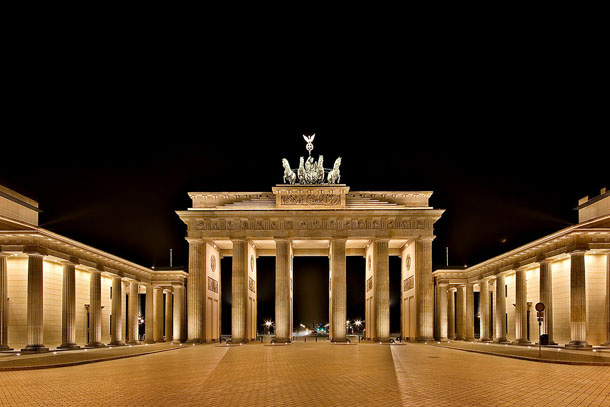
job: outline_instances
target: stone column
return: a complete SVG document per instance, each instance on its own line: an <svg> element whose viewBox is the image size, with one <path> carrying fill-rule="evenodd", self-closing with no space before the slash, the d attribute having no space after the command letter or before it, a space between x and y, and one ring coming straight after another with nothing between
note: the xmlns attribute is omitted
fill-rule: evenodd
<svg viewBox="0 0 610 407"><path fill-rule="evenodd" d="M115 275L112 279L112 327L111 340L110 344L114 346L120 346L124 345L123 330L123 306L122 283L121 277Z"/></svg>
<svg viewBox="0 0 610 407"><path fill-rule="evenodd" d="M163 289L160 287L154 287L153 290L153 336L154 342L163 342L164 315L163 310Z"/></svg>
<svg viewBox="0 0 610 407"><path fill-rule="evenodd" d="M447 305L448 301L447 296L447 283L441 283L436 285L436 317L437 340L442 341L448 341L447 309Z"/></svg>
<svg viewBox="0 0 610 407"><path fill-rule="evenodd" d="M587 326L586 303L585 261L585 251L576 251L571 253L570 284L570 301L571 341L566 347L579 348L591 346L587 342Z"/></svg>
<svg viewBox="0 0 610 407"><path fill-rule="evenodd" d="M434 317L434 313L432 267L432 245L433 237L419 238L415 244L415 257L416 266L415 271L416 305L416 340L420 341L433 340Z"/></svg>
<svg viewBox="0 0 610 407"><path fill-rule="evenodd" d="M155 336L154 321L155 317L154 304L154 287L151 285L146 285L146 293L145 316L145 344L153 344L155 341Z"/></svg>
<svg viewBox="0 0 610 407"><path fill-rule="evenodd" d="M165 342L172 342L173 338L173 294L171 290L166 290L165 293Z"/></svg>
<svg viewBox="0 0 610 407"><path fill-rule="evenodd" d="M516 332L515 341L512 343L519 345L531 344L527 339L527 294L526 271L522 269L517 269L515 275L516 285L515 283L516 291L515 324Z"/></svg>
<svg viewBox="0 0 610 407"><path fill-rule="evenodd" d="M198 343L204 339L203 318L204 287L203 283L204 265L203 260L204 244L201 240L195 239L186 239L189 243L189 273L187 283L187 297L188 341ZM235 257L232 259L235 261Z"/></svg>
<svg viewBox="0 0 610 407"><path fill-rule="evenodd" d="M552 283L552 267L550 263L546 261L540 261L540 270L539 274L540 278L540 302L545 305L544 316L542 327L542 334L547 334L548 338L549 344L556 344L553 340L553 306Z"/></svg>
<svg viewBox="0 0 610 407"><path fill-rule="evenodd" d="M389 255L388 246L389 240L385 239L379 239L375 241L375 265L374 269L375 317L375 332L376 336L375 341L385 342L389 341L390 331L389 282Z"/></svg>
<svg viewBox="0 0 610 407"><path fill-rule="evenodd" d="M455 323L455 296L456 288L448 288L448 296L447 294L448 302L447 309L448 309L447 313L448 323L448 332L447 336L449 340L454 340L456 336Z"/></svg>
<svg viewBox="0 0 610 407"><path fill-rule="evenodd" d="M457 287L457 297L456 312L457 316L456 321L456 333L457 331L456 339L461 340L465 340L465 318L466 296L466 288L463 284Z"/></svg>
<svg viewBox="0 0 610 407"><path fill-rule="evenodd" d="M331 288L332 292L331 296L332 330L331 342L344 342L347 340L346 333L346 317L347 319L346 305L346 239L331 239L331 259L332 263L331 270Z"/></svg>
<svg viewBox="0 0 610 407"><path fill-rule="evenodd" d="M490 332L490 317L489 313L490 307L489 282L486 278L480 281L480 341L490 341L491 339L489 334Z"/></svg>
<svg viewBox="0 0 610 407"><path fill-rule="evenodd" d="M90 294L89 317L89 342L86 347L102 347L104 346L101 340L102 332L102 319L101 296L101 270L91 270L90 275Z"/></svg>
<svg viewBox="0 0 610 407"><path fill-rule="evenodd" d="M247 311L248 291L247 239L234 239L233 244L232 275L232 300L231 319L232 323L231 328L231 341L234 343L242 343L247 341ZM277 282L276 280L276 317L277 315ZM277 272L277 258L276 260L276 274Z"/></svg>
<svg viewBox="0 0 610 407"><path fill-rule="evenodd" d="M59 347L59 349L78 349L81 347L76 344L76 303L75 268L75 264L71 263L64 264L63 273L62 296L62 343Z"/></svg>
<svg viewBox="0 0 610 407"><path fill-rule="evenodd" d="M175 344L183 341L182 331L183 333L184 309L184 286L174 286L174 295L173 322L173 341Z"/></svg>
<svg viewBox="0 0 610 407"><path fill-rule="evenodd" d="M8 350L12 349L8 345L8 314L7 291L7 274L8 270L7 263L7 255L4 253L0 253L0 351Z"/></svg>
<svg viewBox="0 0 610 407"><path fill-rule="evenodd" d="M48 349L43 344L44 323L43 318L43 255L36 253L28 253L28 273L27 296L27 321L28 343L26 347L21 351L29 353L48 352Z"/></svg>
<svg viewBox="0 0 610 407"><path fill-rule="evenodd" d="M603 346L610 346L610 254L607 254L606 257L606 341Z"/></svg>
<svg viewBox="0 0 610 407"><path fill-rule="evenodd" d="M128 343L132 345L139 344L139 333L138 318L139 312L138 308L139 304L139 285L137 281L130 281L129 303L128 310L129 337L129 341Z"/></svg>
<svg viewBox="0 0 610 407"><path fill-rule="evenodd" d="M505 274L498 274L496 277L496 288L495 293L496 309L495 318L496 332L496 336L495 341L499 343L507 343L506 334L506 306L505 283Z"/></svg>
<svg viewBox="0 0 610 407"><path fill-rule="evenodd" d="M290 333L291 329L290 324L291 317L290 312L291 307L290 290L290 275L292 259L291 252L291 242L286 239L276 239L276 271L275 294L275 326L276 324L275 338L276 342L290 342Z"/></svg>
<svg viewBox="0 0 610 407"><path fill-rule="evenodd" d="M466 287L466 295L465 328L465 341L474 341L474 283L468 283Z"/></svg>

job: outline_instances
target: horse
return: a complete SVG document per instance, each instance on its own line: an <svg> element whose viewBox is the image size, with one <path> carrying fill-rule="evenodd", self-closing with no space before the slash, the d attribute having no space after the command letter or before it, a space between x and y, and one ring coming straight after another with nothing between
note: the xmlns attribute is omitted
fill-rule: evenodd
<svg viewBox="0 0 610 407"><path fill-rule="evenodd" d="M304 157L301 156L300 158L300 162L298 170L298 180L300 184L303 184L305 181L305 174L304 161Z"/></svg>
<svg viewBox="0 0 610 407"><path fill-rule="evenodd" d="M320 155L319 158L317 165L316 173L317 177L317 183L323 183L324 181L324 176L323 157L324 156Z"/></svg>
<svg viewBox="0 0 610 407"><path fill-rule="evenodd" d="M282 162L284 169L283 181L285 184L287 179L290 184L294 184L296 180L296 175L292 170L289 165L289 164L288 160L284 158L283 160L282 158Z"/></svg>
<svg viewBox="0 0 610 407"><path fill-rule="evenodd" d="M340 181L340 172L339 168L341 164L341 157L337 158L334 164L333 170L332 170L328 173L328 177L327 179L329 184L333 184L341 182Z"/></svg>

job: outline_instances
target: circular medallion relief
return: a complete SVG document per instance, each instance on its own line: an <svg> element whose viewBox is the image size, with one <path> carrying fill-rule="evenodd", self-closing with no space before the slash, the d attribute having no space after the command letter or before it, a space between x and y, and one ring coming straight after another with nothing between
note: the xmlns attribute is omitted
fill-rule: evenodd
<svg viewBox="0 0 610 407"><path fill-rule="evenodd" d="M251 255L251 271L253 271L254 273L255 267L255 259L253 255Z"/></svg>
<svg viewBox="0 0 610 407"><path fill-rule="evenodd" d="M406 270L409 271L411 266L411 257L409 253L406 258Z"/></svg>
<svg viewBox="0 0 610 407"><path fill-rule="evenodd" d="M210 259L210 263L211 271L214 272L215 272L216 266L216 259L214 255L212 255Z"/></svg>

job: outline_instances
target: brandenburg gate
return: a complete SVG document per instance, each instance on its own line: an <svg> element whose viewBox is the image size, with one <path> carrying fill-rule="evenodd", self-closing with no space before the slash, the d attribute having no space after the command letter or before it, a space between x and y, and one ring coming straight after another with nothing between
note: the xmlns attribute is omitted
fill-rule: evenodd
<svg viewBox="0 0 610 407"><path fill-rule="evenodd" d="M444 211L429 207L430 191L351 191L347 185L340 183L340 157L332 169L324 168L322 155L316 163L311 155L314 136L306 137L309 159L301 157L299 168L292 170L284 158L284 183L272 187L272 192L191 192L192 208L176 212L186 225L189 256L187 291L187 314L188 340L192 342L216 341L220 339L221 286L220 257L232 256L231 342L239 343L255 340L257 333L256 259L260 256L276 256L275 309L276 342L288 342L292 339L293 261L294 256L325 256L329 258L329 317L330 339L334 342L346 342L346 256L363 256L366 260L365 318L367 339L382 342L389 340L390 332L389 256L399 256L401 260L401 334L404 339L419 341L432 340L434 325L434 288L432 274L432 255L433 227Z"/></svg>

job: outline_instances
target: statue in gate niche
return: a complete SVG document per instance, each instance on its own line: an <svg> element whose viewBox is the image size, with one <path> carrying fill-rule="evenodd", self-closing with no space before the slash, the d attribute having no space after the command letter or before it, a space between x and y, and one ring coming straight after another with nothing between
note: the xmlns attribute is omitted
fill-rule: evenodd
<svg viewBox="0 0 610 407"><path fill-rule="evenodd" d="M295 184L298 180L298 184L306 185L319 184L334 184L339 183L340 179L339 167L341 163L341 156L336 160L333 169L324 168L324 160L323 155L320 155L317 163L311 155L313 148L313 142L315 134L308 136L302 135L307 143L306 148L310 155L306 160L301 156L298 169L291 169L287 159L283 158L282 162L284 169L284 183Z"/></svg>

